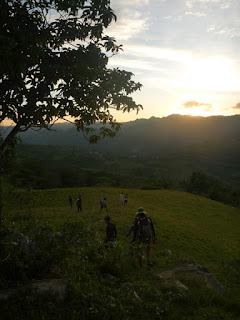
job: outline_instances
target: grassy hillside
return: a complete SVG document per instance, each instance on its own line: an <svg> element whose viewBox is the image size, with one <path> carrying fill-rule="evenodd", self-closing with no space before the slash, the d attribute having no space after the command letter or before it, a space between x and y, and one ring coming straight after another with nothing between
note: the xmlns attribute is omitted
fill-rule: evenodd
<svg viewBox="0 0 240 320"><path fill-rule="evenodd" d="M198 302L194 301L189 302L186 310L181 309L181 303L175 305L174 310L179 312L179 319L220 319L213 316L218 308L223 314L222 319L238 319L230 312L231 304L239 301L240 294L238 284L234 278L236 273L231 267L233 262L239 260L240 235L239 231L240 223L240 214L239 209L233 208L205 198L182 192L162 190L158 191L128 190L109 188L78 188L74 189L58 189L31 191L12 191L11 195L6 198L5 213L9 222L14 223L15 227L22 231L28 229L32 222L39 225L46 224L57 231L65 224L83 225L89 231L91 244L98 246L104 238L104 220L105 212L99 213L99 199L103 196L107 197L109 204L109 213L118 228L118 245L121 250L120 276L123 282L145 280L154 287L156 286L154 276L163 270L171 268L184 262L195 262L207 268L226 288L226 296L229 302L223 302L224 307L220 306L219 300L215 305L211 297L208 303L201 301L207 295L204 291ZM142 205L152 218L156 228L157 238L153 253L154 266L150 269L138 270L131 266L131 260L129 248L130 239L125 236L133 220L136 209ZM77 213L75 207L70 210L67 200L70 193L75 199L80 192L83 199L83 213ZM130 202L126 208L122 208L119 203L119 195L121 191L128 193ZM201 316L195 314L196 304L203 309ZM166 256L162 253L167 249L172 251L172 256ZM156 319L177 319L169 315L164 318L156 317ZM75 255L71 263L71 269L75 263ZM187 309L191 317L187 318L185 314ZM197 285L193 285L192 290L198 290ZM105 285L99 290L106 290ZM99 261L95 263L98 268ZM73 282L78 280L73 277ZM209 318L205 315L209 314Z"/></svg>
<svg viewBox="0 0 240 320"><path fill-rule="evenodd" d="M83 188L81 189L56 189L39 191L19 192L18 197L14 199L13 207L9 205L8 210L9 214L16 218L22 214L30 214L42 222L46 222L55 227L57 227L67 222L73 222L82 221L87 224L90 224L99 231L99 237L103 236L104 226L103 218L106 213L99 213L99 199L103 196L108 197L109 207L109 213L119 229L119 241L125 243L128 241L125 236L131 224L136 211L138 207L143 206L152 218L156 227L157 235L157 243L155 247L156 256L161 248L170 248L179 259L193 259L202 264L210 268L213 272L221 273L223 265L239 253L240 241L239 231L240 223L240 213L238 209L232 208L214 201L187 193L164 190L159 191L123 190L129 194L129 204L126 208L122 208L119 204L119 192L124 189L102 188ZM77 214L75 207L71 210L68 206L67 198L70 193L75 199L80 192L83 198L83 213Z"/></svg>

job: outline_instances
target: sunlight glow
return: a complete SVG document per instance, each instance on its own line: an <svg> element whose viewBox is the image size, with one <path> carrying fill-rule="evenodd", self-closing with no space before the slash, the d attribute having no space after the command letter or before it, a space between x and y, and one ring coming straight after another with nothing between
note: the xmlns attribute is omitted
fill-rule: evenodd
<svg viewBox="0 0 240 320"><path fill-rule="evenodd" d="M189 109L181 108L181 107L176 110L176 113L183 115L200 116L206 117L209 116L213 115L213 112L208 110L204 109L204 107L196 107Z"/></svg>
<svg viewBox="0 0 240 320"><path fill-rule="evenodd" d="M193 59L188 62L186 69L177 81L181 88L187 88L190 90L200 90L220 92L233 91L237 91L240 89L239 80L239 74L234 62L230 59L223 57L208 57L204 59Z"/></svg>

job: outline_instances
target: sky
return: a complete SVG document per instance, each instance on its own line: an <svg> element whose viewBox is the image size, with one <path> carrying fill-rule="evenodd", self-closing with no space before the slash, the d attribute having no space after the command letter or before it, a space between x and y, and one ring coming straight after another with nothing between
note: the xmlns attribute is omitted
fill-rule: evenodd
<svg viewBox="0 0 240 320"><path fill-rule="evenodd" d="M172 114L185 114L207 116L220 114L225 115L240 114L240 0L112 0L111 5L118 18L106 32L110 36L115 37L118 43L123 45L123 51L109 60L109 67L118 67L133 72L135 81L141 82L143 86L141 91L133 95L136 101L143 105L144 109L137 115L133 113L118 116L118 120L127 121L139 118L160 117Z"/></svg>

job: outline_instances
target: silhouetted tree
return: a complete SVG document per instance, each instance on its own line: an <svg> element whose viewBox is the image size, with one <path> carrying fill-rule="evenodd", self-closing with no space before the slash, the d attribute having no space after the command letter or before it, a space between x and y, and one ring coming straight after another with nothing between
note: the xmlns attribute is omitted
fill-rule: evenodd
<svg viewBox="0 0 240 320"><path fill-rule="evenodd" d="M111 109L127 112L141 108L129 95L133 92L141 88L141 84L132 81L132 73L123 70L106 68L109 57L117 53L121 47L117 45L114 39L105 35L105 30L116 17L111 8L109 0L0 0L0 124L6 120L10 120L14 124L7 136L0 141L0 170L3 170L5 157L17 134L30 128L49 128L59 119L73 119L78 129L87 133L90 141L95 142L101 137L114 135L119 126L111 113ZM96 123L102 123L97 132L89 126ZM0 219L1 221L2 191L0 185Z"/></svg>
<svg viewBox="0 0 240 320"><path fill-rule="evenodd" d="M33 128L50 128L53 123L59 119L73 120L78 129L86 133L92 142L96 142L100 137L113 136L119 126L111 113L111 109L127 112L141 108L129 95L140 88L142 84L132 81L132 73L117 68L111 69L107 68L108 59L122 48L117 45L114 39L105 35L105 30L116 17L111 8L109 0L2 0L0 6L0 123L9 118L14 124L11 130L1 143L1 155L12 142L17 133ZM96 123L102 124L97 131L89 127Z"/></svg>

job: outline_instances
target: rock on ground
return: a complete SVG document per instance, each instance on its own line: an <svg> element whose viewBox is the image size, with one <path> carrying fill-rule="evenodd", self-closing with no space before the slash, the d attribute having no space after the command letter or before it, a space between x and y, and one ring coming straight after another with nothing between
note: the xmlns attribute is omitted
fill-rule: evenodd
<svg viewBox="0 0 240 320"><path fill-rule="evenodd" d="M20 288L16 288L4 290L0 290L0 300L7 300L12 296L18 293L20 289L29 288L36 290L37 293L42 294L52 294L59 300L64 300L64 299L66 295L68 284L66 280L64 279L47 279L45 280L37 280L33 281L30 285L24 287L24 286Z"/></svg>
<svg viewBox="0 0 240 320"><path fill-rule="evenodd" d="M172 268L174 269L164 271L157 275L158 279L159 279L165 284L169 283L174 284L175 287L179 287L179 283L176 282L178 281L176 278L177 274L182 273L191 273L196 274L205 280L207 287L213 290L219 294L223 294L225 289L223 285L208 271L208 269L200 265L196 264L185 264ZM182 284L187 289L188 289L185 285L181 283L180 288Z"/></svg>

